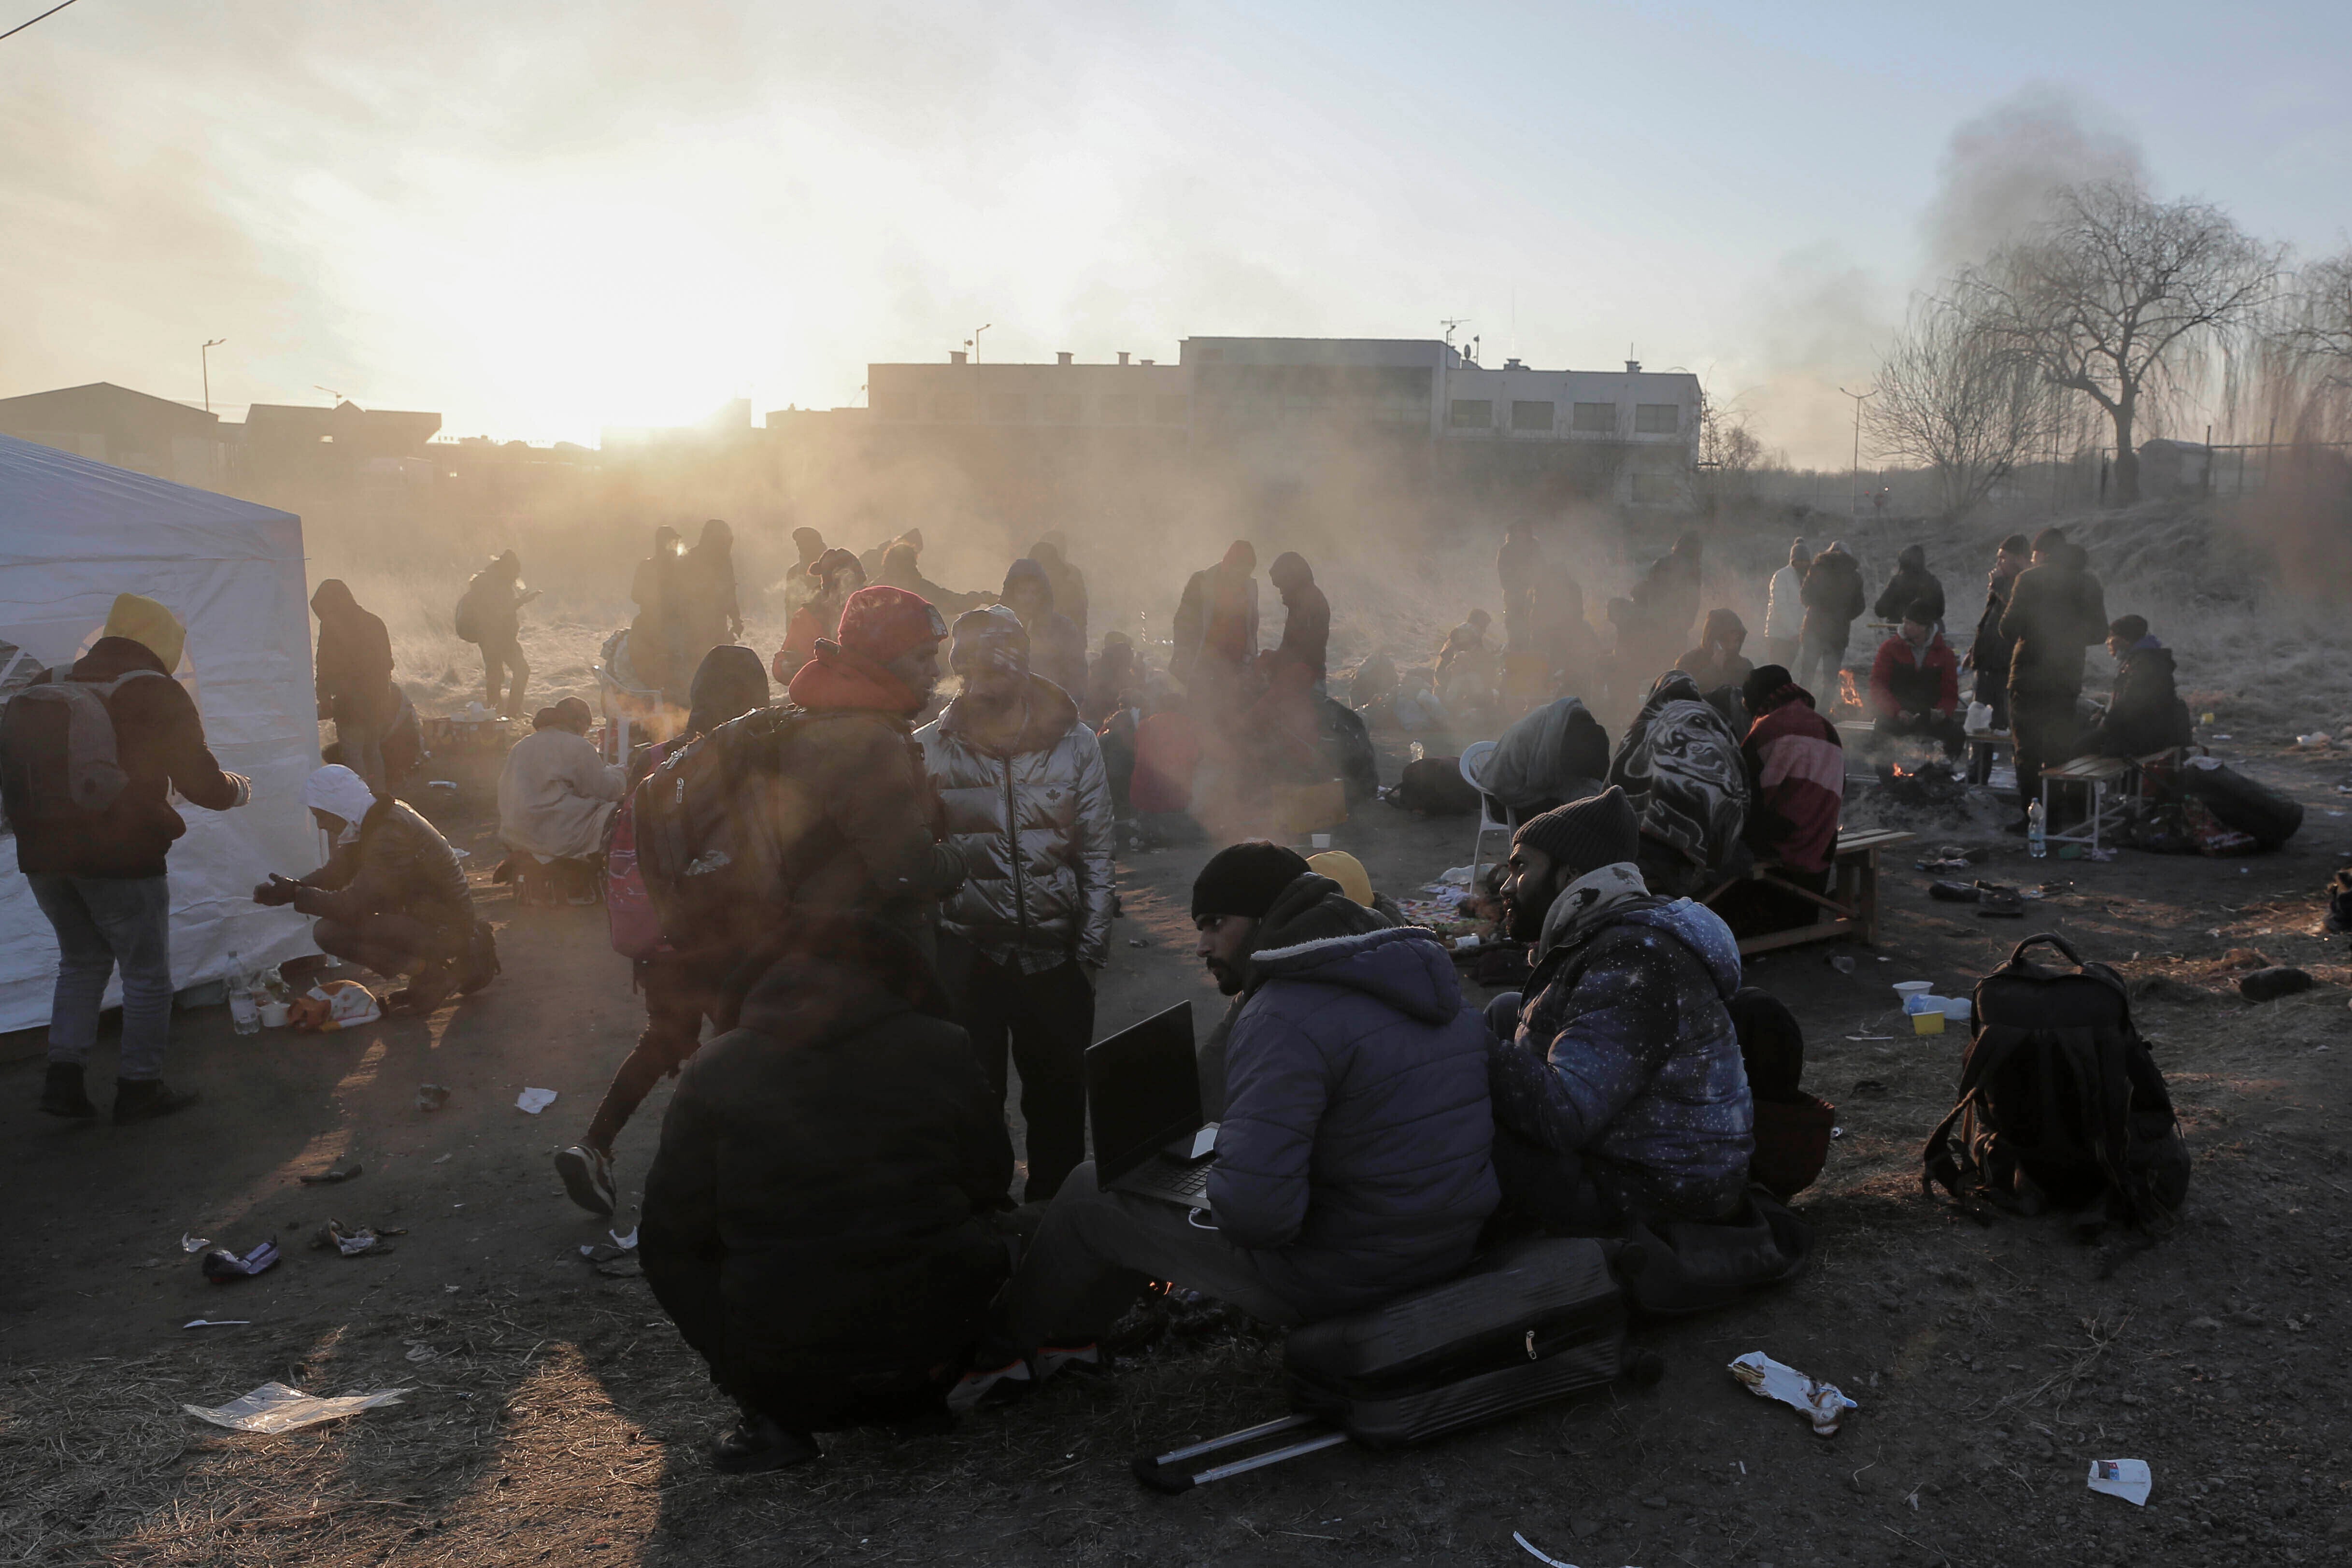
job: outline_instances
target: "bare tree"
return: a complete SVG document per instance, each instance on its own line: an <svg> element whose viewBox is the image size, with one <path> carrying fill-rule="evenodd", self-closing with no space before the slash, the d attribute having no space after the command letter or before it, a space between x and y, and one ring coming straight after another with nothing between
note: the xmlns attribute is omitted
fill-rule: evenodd
<svg viewBox="0 0 2352 1568"><path fill-rule="evenodd" d="M1876 455L1929 468L1936 476L1946 516L1956 521L1975 509L2043 439L2051 425L2054 395L2033 359L1950 298L1915 299L1906 328L1881 360L1865 420Z"/></svg>
<svg viewBox="0 0 2352 1568"><path fill-rule="evenodd" d="M2307 442L2352 438L2352 249L2305 266L2284 292L2276 318L2264 335L2260 391L2273 416L2284 419L2294 441Z"/></svg>
<svg viewBox="0 0 2352 1568"><path fill-rule="evenodd" d="M2053 216L1962 281L1968 310L2012 349L2031 358L2049 383L2093 399L2112 424L2116 449L2115 497L2120 506L2139 499L2135 428L2146 404L2199 378L2214 350L2226 353L2259 315L2278 274L2282 252L2250 239L2219 209L2200 202L2156 203L2133 181L2111 180L2063 188L2053 197Z"/></svg>

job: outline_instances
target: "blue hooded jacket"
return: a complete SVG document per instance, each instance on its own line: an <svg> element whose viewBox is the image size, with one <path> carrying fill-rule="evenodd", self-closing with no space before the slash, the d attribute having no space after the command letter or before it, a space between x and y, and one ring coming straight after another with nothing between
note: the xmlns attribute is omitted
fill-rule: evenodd
<svg viewBox="0 0 2352 1568"><path fill-rule="evenodd" d="M1226 1045L1226 1101L1208 1194L1214 1218L1228 1241L1260 1253L1270 1282L1308 1321L1372 1306L1409 1289L1449 1278L1466 1267L1484 1222L1500 1200L1491 1162L1493 1121L1487 1086L1486 1032L1479 1014L1465 1011L1451 959L1425 931L1393 927L1255 952L1251 959L1256 988L1238 1013Z"/></svg>
<svg viewBox="0 0 2352 1568"><path fill-rule="evenodd" d="M1734 1211L1744 1194L1753 1146L1754 1106L1727 1001L1741 984L1737 940L1720 918L1700 904L1642 895L1609 907L1588 930L1570 931L1540 955L1519 1010L1515 1037L1496 1041L1491 1079L1497 1121L1548 1150L1578 1153L1600 1194L1623 1214L1643 1218L1714 1219Z"/></svg>

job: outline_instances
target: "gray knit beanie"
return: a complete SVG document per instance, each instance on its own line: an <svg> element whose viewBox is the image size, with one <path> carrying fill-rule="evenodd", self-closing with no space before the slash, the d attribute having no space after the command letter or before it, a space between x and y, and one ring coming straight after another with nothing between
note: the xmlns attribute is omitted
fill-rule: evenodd
<svg viewBox="0 0 2352 1568"><path fill-rule="evenodd" d="M1572 879L1607 865L1634 860L1639 846L1638 819L1622 788L1612 785L1599 795L1564 805L1534 817L1520 825L1514 837L1514 847L1524 845L1542 851Z"/></svg>

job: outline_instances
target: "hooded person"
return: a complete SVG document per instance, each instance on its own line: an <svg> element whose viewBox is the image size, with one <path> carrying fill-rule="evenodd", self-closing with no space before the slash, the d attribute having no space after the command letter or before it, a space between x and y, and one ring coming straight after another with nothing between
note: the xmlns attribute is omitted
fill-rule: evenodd
<svg viewBox="0 0 2352 1568"><path fill-rule="evenodd" d="M814 657L818 642L835 635L848 598L867 584L866 574L856 555L844 548L828 549L807 571L816 591L790 616L785 638L772 660L771 672L779 682L787 682ZM899 588L910 597L921 602L921 596Z"/></svg>
<svg viewBox="0 0 2352 1568"><path fill-rule="evenodd" d="M883 550L876 584L900 588L917 595L940 610L943 617L953 617L984 601L984 596L958 593L926 578L919 570L918 551L914 545L902 540L892 542Z"/></svg>
<svg viewBox="0 0 2352 1568"><path fill-rule="evenodd" d="M507 756L498 784L500 840L510 849L542 861L587 860L602 852L610 821L627 785L625 766L605 763L596 745L585 737L593 716L580 698L567 698L549 710L549 722L515 744Z"/></svg>
<svg viewBox="0 0 2352 1568"><path fill-rule="evenodd" d="M454 615L459 638L476 643L483 652L486 703L508 720L520 715L530 668L520 647L519 609L541 596L539 591L528 589L521 581L522 565L517 552L509 549L471 577Z"/></svg>
<svg viewBox="0 0 2352 1568"><path fill-rule="evenodd" d="M715 1468L734 1473L772 1470L818 1457L814 1433L872 1424L906 1426L946 1420L946 1399L1008 1271L1008 1240L994 1219L1013 1165L1002 1112L930 967L903 931L847 919L798 930L749 987L738 1025L703 1047L682 1070L646 1182L639 1246L646 1282L741 1418L711 1447Z"/></svg>
<svg viewBox="0 0 2352 1568"><path fill-rule="evenodd" d="M1286 610L1282 639L1269 657L1276 665L1291 664L1306 669L1314 692L1319 700L1325 690L1331 614L1328 599L1315 580L1310 564L1298 553L1287 551L1276 557L1267 573Z"/></svg>
<svg viewBox="0 0 2352 1568"><path fill-rule="evenodd" d="M933 951L935 905L963 879L960 855L940 839L938 805L926 778L921 748L912 739L913 720L929 705L940 677L939 654L947 629L937 610L915 595L878 584L852 594L841 612L838 640L821 639L788 684L790 702L803 711L782 784L789 805L790 873L780 894L783 907L816 918L876 917L909 932L928 956Z"/></svg>
<svg viewBox="0 0 2352 1568"><path fill-rule="evenodd" d="M1581 798L1602 788L1610 769L1611 749L1608 733L1579 698L1562 697L1523 716L1504 731L1480 767L1477 787L1499 803L1515 824L1570 800Z"/></svg>
<svg viewBox="0 0 2352 1568"><path fill-rule="evenodd" d="M1058 531L1041 536L1026 554L1044 570L1053 593L1055 610L1065 616L1077 629L1082 647L1088 638L1090 605L1087 580L1083 573L1067 560L1064 537Z"/></svg>
<svg viewBox="0 0 2352 1568"><path fill-rule="evenodd" d="M556 1153L554 1166L572 1201L593 1215L611 1216L619 1197L613 1167L614 1144L641 1102L665 1075L674 1075L698 1047L705 1018L717 1022L722 1012L722 989L739 957L731 948L684 953L665 941L652 955L632 960L634 987L645 998L646 1024L632 1051L617 1068L581 1142ZM710 647L694 675L687 728L677 737L645 749L638 780L699 738L770 703L770 681L754 650L730 643Z"/></svg>
<svg viewBox="0 0 2352 1568"><path fill-rule="evenodd" d="M1830 693L1834 704L1853 622L1863 614L1866 602L1858 563L1841 542L1834 542L1813 559L1807 571L1801 595L1804 607L1797 675L1814 691Z"/></svg>
<svg viewBox="0 0 2352 1568"><path fill-rule="evenodd" d="M2191 743L2193 730L2187 705L2177 693L2175 655L2150 633L2146 618L2130 614L2111 622L2106 647L2118 665L2111 699L2100 719L2084 738L2082 749L2090 754L2135 758Z"/></svg>
<svg viewBox="0 0 2352 1568"><path fill-rule="evenodd" d="M2043 767L2069 760L2081 736L2076 704L2083 684L2085 651L2110 634L2102 585L2086 568L2087 555L2054 526L2034 537L2030 567L2017 577L2000 623L2000 634L2011 641L2010 710L2021 816L2011 831L2025 832L2025 810L2040 797L2040 777Z"/></svg>
<svg viewBox="0 0 2352 1568"><path fill-rule="evenodd" d="M1684 653L1674 668L1690 675L1702 693L1713 693L1727 688L1742 689L1755 666L1741 654L1748 631L1735 611L1721 607L1707 612L1700 646Z"/></svg>
<svg viewBox="0 0 2352 1568"><path fill-rule="evenodd" d="M1798 659L1803 617L1802 585L1812 555L1801 535L1792 540L1787 563L1774 573L1769 583L1764 640L1769 663L1791 667Z"/></svg>
<svg viewBox="0 0 2352 1568"><path fill-rule="evenodd" d="M637 563L633 578L632 597L639 609L631 625L627 645L630 665L640 684L674 693L685 673L675 665L673 654L677 640L672 628L682 608L681 580L682 540L677 529L665 525L656 529L651 555Z"/></svg>
<svg viewBox="0 0 2352 1568"><path fill-rule="evenodd" d="M302 801L332 846L323 865L296 880L274 873L252 892L255 903L287 906L319 921L311 934L320 950L388 977L410 976L408 984L385 1000L389 1012L428 1015L455 991L468 995L488 984L500 970L490 928L477 920L467 878L451 846L435 826L404 801L376 795L356 773L337 763L314 770L303 785Z"/></svg>
<svg viewBox="0 0 2352 1568"><path fill-rule="evenodd" d="M1661 676L1620 742L1607 781L1622 788L1636 813L1640 842L1635 858L1654 891L1683 893L1737 863L1748 804L1748 781L1738 732L1723 709L1706 699L1690 676L1678 670Z"/></svg>
<svg viewBox="0 0 2352 1568"><path fill-rule="evenodd" d="M1927 569L1924 546L1913 543L1899 552L1897 568L1874 605L1874 614L1880 621L1901 621L1914 605L1924 604L1934 612L1930 623L1940 631L1946 612L1946 595L1939 579Z"/></svg>
<svg viewBox="0 0 2352 1568"><path fill-rule="evenodd" d="M59 953L48 1026L47 1075L39 1109L49 1114L83 1120L98 1114L87 1093L86 1070L109 981L120 968L122 1017L113 1120L126 1123L171 1113L196 1101L194 1092L170 1089L161 1078L172 1019L170 847L187 829L171 797L215 813L245 805L252 795L247 779L221 769L206 743L201 715L187 689L172 678L182 659L187 634L174 614L155 600L126 593L117 597L96 641L69 668L42 673L9 703L0 753L0 795L14 838L15 861L56 936ZM115 763L125 781L110 804L96 809L72 797L71 708L37 692L52 685L95 690L111 724Z"/></svg>
<svg viewBox="0 0 2352 1568"><path fill-rule="evenodd" d="M1097 738L1063 687L1030 671L1030 636L1012 607L998 605L968 612L955 622L950 661L963 688L939 718L916 732L929 781L943 805L946 838L961 858L966 879L940 909L940 971L1001 1105L1006 1089L1008 1056L1020 1075L1029 1169L1023 1201L1048 1200L1085 1154L1085 1053L1094 1037L1096 978L1108 962L1113 907L1114 818L1107 772Z"/></svg>
<svg viewBox="0 0 2352 1568"><path fill-rule="evenodd" d="M1517 831L1502 891L1510 934L1532 944L1533 967L1524 990L1497 996L1486 1010L1494 1030L1488 1074L1496 1126L1496 1162L1507 1205L1559 1234L1603 1234L1629 1221L1716 1220L1736 1214L1743 1204L1755 1125L1752 1100L1728 1002L1741 984L1738 942L1725 923L1704 905L1652 895L1634 863L1641 828L1625 793L1613 788L1525 822Z"/></svg>
<svg viewBox="0 0 2352 1568"><path fill-rule="evenodd" d="M1462 1270L1496 1202L1484 1026L1464 1005L1452 963L1430 932L1412 926L1328 931L1325 912L1371 915L1287 849L1262 842L1234 845L1212 858L1195 880L1192 906L1204 963L1237 1003L1225 1045L1217 1144L1204 1204L1214 1224L1199 1226L1181 1205L1097 1187L1091 1162L1071 1173L1017 1269L1008 1298L1011 1348L1043 1360L1078 1350L1103 1334L1133 1300L1141 1279L1160 1279L1202 1291L1265 1322L1287 1327L1367 1308Z"/></svg>
<svg viewBox="0 0 2352 1568"><path fill-rule="evenodd" d="M732 529L722 519L707 520L696 544L680 557L677 585L678 605L674 620L680 668L698 668L703 654L711 647L731 643L740 638L743 626L732 555Z"/></svg>
<svg viewBox="0 0 2352 1568"><path fill-rule="evenodd" d="M2013 644L2000 630L2018 576L2030 565L2031 542L2023 533L2011 533L1998 545L1995 562L1988 575L1986 598L1963 668L1974 673L1973 700L1992 709L1991 730L2008 731L2008 681ZM1985 753L1988 770L1991 755Z"/></svg>
<svg viewBox="0 0 2352 1568"><path fill-rule="evenodd" d="M1003 604L1013 610L1028 637L1028 672L1050 681L1073 697L1085 692L1087 659L1083 635L1070 619L1057 612L1053 586L1042 564L1025 556L1010 563L1001 595Z"/></svg>
<svg viewBox="0 0 2352 1568"><path fill-rule="evenodd" d="M1187 581L1173 620L1170 672L1193 697L1204 699L1214 711L1202 716L1221 723L1233 705L1245 669L1258 652L1258 603L1255 550L1246 541L1235 540L1217 565L1193 574Z"/></svg>
<svg viewBox="0 0 2352 1568"><path fill-rule="evenodd" d="M342 579L325 579L314 593L310 605L320 623L314 662L319 718L334 721L341 758L379 790L389 788L382 745L400 707L392 682L394 661L387 630L382 619L361 607Z"/></svg>

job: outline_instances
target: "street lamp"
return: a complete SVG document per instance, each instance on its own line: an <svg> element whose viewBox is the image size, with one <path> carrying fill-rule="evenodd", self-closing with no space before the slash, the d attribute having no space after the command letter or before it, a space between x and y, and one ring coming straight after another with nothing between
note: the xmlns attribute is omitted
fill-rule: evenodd
<svg viewBox="0 0 2352 1568"><path fill-rule="evenodd" d="M226 340L209 340L200 348L200 362L202 366L205 406L206 412L210 413L208 363L209 348L225 343Z"/></svg>
<svg viewBox="0 0 2352 1568"><path fill-rule="evenodd" d="M971 352L972 363L979 363L977 342L979 335L988 330L991 324L984 324L973 330L972 337L966 339L965 347Z"/></svg>
<svg viewBox="0 0 2352 1568"><path fill-rule="evenodd" d="M1872 389L1857 395L1847 391L1842 387L1837 388L1842 395L1855 399L1853 459L1851 504L1850 508L1853 520L1859 521L1859 441L1863 403L1869 397L1875 395L1875 390Z"/></svg>

